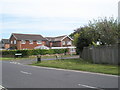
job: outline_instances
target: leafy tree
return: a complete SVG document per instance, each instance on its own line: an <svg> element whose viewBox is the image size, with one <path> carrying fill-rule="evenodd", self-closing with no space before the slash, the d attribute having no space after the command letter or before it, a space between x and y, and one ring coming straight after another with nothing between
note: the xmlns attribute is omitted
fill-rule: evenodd
<svg viewBox="0 0 120 90"><path fill-rule="evenodd" d="M78 54L80 50L82 53L83 47L86 47L92 45L96 45L96 44L98 41L102 43L99 44L104 45L109 45L114 44L118 42L118 38L120 38L120 22L118 25L117 20L118 19L113 19L115 18L111 17L108 19L105 17L104 19L100 18L98 18L98 20L89 21L88 25L87 25L83 27L81 27L75 30L74 31L70 36L74 38L74 44L77 48Z"/></svg>
<svg viewBox="0 0 120 90"><path fill-rule="evenodd" d="M94 20L94 23L93 23L97 32L98 33L100 42L102 42L103 45L107 44L105 45L115 44L118 38L118 27L117 20L116 20L112 17L108 19L107 18L101 19L101 18L97 20Z"/></svg>

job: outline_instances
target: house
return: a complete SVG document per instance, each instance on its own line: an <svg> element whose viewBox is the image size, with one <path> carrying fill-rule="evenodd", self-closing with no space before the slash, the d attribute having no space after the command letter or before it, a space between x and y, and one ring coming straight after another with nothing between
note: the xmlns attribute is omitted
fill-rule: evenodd
<svg viewBox="0 0 120 90"><path fill-rule="evenodd" d="M9 39L3 39L0 41L1 47L2 49L6 49L10 48L10 44Z"/></svg>
<svg viewBox="0 0 120 90"><path fill-rule="evenodd" d="M75 48L76 49L75 45L74 47L72 43L73 41L74 40L70 37L66 35L62 35L64 36L52 37L46 37L46 39L47 39L49 43L49 47L52 49L68 49L69 54L75 54L76 52Z"/></svg>
<svg viewBox="0 0 120 90"><path fill-rule="evenodd" d="M67 49L71 52L75 52L75 48L72 43L73 39L70 37L66 35L54 37L43 37L42 35L36 34L24 34L16 33L12 33L9 40L8 39L10 46L8 46L12 49L19 49L17 50L24 49Z"/></svg>
<svg viewBox="0 0 120 90"><path fill-rule="evenodd" d="M72 43L73 39L66 35L62 35L64 36L52 37L46 37L46 39L47 39L49 43L49 47L67 47L72 46Z"/></svg>
<svg viewBox="0 0 120 90"><path fill-rule="evenodd" d="M12 33L12 34L9 40L10 40L10 47L14 48L15 49L33 49L38 46L45 45L46 47L48 43L46 42L48 42L46 38L45 39L42 35L34 34L26 34Z"/></svg>

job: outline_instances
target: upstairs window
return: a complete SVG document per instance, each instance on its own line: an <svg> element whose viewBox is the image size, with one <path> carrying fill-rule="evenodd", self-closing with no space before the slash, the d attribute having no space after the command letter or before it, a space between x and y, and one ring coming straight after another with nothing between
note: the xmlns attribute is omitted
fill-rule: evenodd
<svg viewBox="0 0 120 90"><path fill-rule="evenodd" d="M32 44L33 44L33 40L29 40L29 43Z"/></svg>
<svg viewBox="0 0 120 90"><path fill-rule="evenodd" d="M42 41L37 41L37 44L42 44Z"/></svg>
<svg viewBox="0 0 120 90"><path fill-rule="evenodd" d="M11 41L11 44L13 44L13 41Z"/></svg>
<svg viewBox="0 0 120 90"><path fill-rule="evenodd" d="M16 40L14 40L14 44L16 44Z"/></svg>
<svg viewBox="0 0 120 90"><path fill-rule="evenodd" d="M62 45L65 45L65 41L62 41Z"/></svg>
<svg viewBox="0 0 120 90"><path fill-rule="evenodd" d="M72 44L71 41L67 41L67 45L71 45Z"/></svg>
<svg viewBox="0 0 120 90"><path fill-rule="evenodd" d="M27 42L25 40L21 40L21 44L25 44Z"/></svg>

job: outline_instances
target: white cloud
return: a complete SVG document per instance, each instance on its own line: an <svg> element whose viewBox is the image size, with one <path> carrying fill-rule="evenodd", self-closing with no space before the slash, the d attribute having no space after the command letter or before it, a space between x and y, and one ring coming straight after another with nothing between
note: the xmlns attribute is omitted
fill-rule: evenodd
<svg viewBox="0 0 120 90"><path fill-rule="evenodd" d="M117 2L120 0L3 0L1 4L3 4L3 13L8 13L20 15L24 16L24 15L28 16L37 17L83 17L90 18L104 16L112 16L112 15L116 17L117 13Z"/></svg>
<svg viewBox="0 0 120 90"><path fill-rule="evenodd" d="M6 34L6 35L14 32L29 33L41 33L44 35L48 35L50 36L55 35L59 35L64 33L66 34L70 33L75 29L80 27L80 25L87 24L88 20L92 20L93 18L95 19L99 17L108 17L112 16L116 18L118 14L118 1L120 0L1 0L0 3L0 15L11 15L11 16L6 18L6 17L3 18L4 22L1 22L2 19L0 17L0 30L2 30L2 33Z"/></svg>

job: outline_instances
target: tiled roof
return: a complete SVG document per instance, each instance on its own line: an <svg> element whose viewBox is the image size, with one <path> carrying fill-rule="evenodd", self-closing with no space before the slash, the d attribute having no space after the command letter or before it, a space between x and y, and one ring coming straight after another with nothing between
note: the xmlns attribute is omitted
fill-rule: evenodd
<svg viewBox="0 0 120 90"><path fill-rule="evenodd" d="M64 36L52 37L45 37L50 41L60 41L66 36L68 35L62 35Z"/></svg>
<svg viewBox="0 0 120 90"><path fill-rule="evenodd" d="M25 34L13 33L12 35L18 40L48 40L42 36L43 35L33 34Z"/></svg>
<svg viewBox="0 0 120 90"><path fill-rule="evenodd" d="M1 42L3 44L9 44L9 42L10 44L9 39L2 39Z"/></svg>

